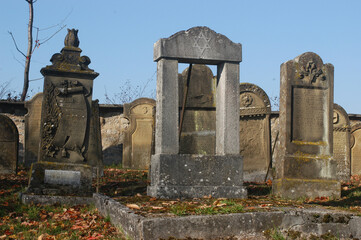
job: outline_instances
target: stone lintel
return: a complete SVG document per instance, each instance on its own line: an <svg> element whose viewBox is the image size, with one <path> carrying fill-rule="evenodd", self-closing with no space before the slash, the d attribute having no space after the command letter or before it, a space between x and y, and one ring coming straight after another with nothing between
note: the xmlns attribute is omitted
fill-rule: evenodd
<svg viewBox="0 0 361 240"><path fill-rule="evenodd" d="M273 194L277 196L281 196L282 198L295 199L307 197L313 199L317 197L328 197L332 199L337 199L341 197L341 184L336 180L314 179L309 179L283 178L274 180L272 188Z"/></svg>
<svg viewBox="0 0 361 240"><path fill-rule="evenodd" d="M193 27L193 28L183 31L178 32L168 38L164 38L157 41L154 45L154 61L158 61L163 58L176 59L180 62L203 64L217 64L223 62L233 62L238 63L242 61L242 45L239 43L235 43L228 39L227 37L212 30L207 27Z"/></svg>
<svg viewBox="0 0 361 240"><path fill-rule="evenodd" d="M148 187L148 195L159 198L175 199L176 198L197 198L205 196L232 198L247 198L247 192L243 184L243 167L242 158L238 155L215 156L209 155L163 154L152 155L150 176L152 185Z"/></svg>

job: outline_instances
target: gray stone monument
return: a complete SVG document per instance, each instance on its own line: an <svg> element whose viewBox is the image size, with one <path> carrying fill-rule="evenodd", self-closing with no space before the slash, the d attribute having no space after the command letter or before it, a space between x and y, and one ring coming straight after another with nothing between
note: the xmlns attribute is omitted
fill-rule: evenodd
<svg viewBox="0 0 361 240"><path fill-rule="evenodd" d="M179 150L180 154L190 154L215 155L216 128L216 101L215 96L216 80L210 68L205 65L195 64L192 68L188 87L187 100L183 101L188 75L189 67L183 71L179 80L179 97L180 115L181 115L183 102L185 104L185 108L181 134Z"/></svg>
<svg viewBox="0 0 361 240"><path fill-rule="evenodd" d="M40 133L41 111L42 107L43 93L38 93L30 100L25 103L25 107L28 111L25 117L25 144L24 165L29 168L33 162L34 163L37 161L39 148L40 137Z"/></svg>
<svg viewBox="0 0 361 240"><path fill-rule="evenodd" d="M148 188L148 195L160 198L192 198L210 195L214 197L243 198L247 196L246 190L243 185L243 163L239 153L239 63L242 59L242 53L241 44L233 43L226 37L206 27L195 27L185 31L179 32L166 39L160 39L154 46L154 59L157 63L157 87L155 153L152 157L150 174L151 184ZM217 65L218 70L217 74L216 105L216 155L201 155L179 154L179 141L178 130L179 122L178 63L207 64Z"/></svg>
<svg viewBox="0 0 361 240"><path fill-rule="evenodd" d="M240 153L244 162L244 181L253 181L260 182L264 181L271 160L270 133L270 120L271 108L270 101L266 93L259 87L250 83L241 83L240 86Z"/></svg>
<svg viewBox="0 0 361 240"><path fill-rule="evenodd" d="M350 146L350 132L351 130L349 118L347 113L339 104L334 104L333 107L333 157L337 163L337 168L336 172L338 180L344 182L349 182L351 174L350 165L350 153L351 155Z"/></svg>
<svg viewBox="0 0 361 240"><path fill-rule="evenodd" d="M92 171L93 166L101 167L101 156L97 155L98 151L92 149L101 147L101 139L94 140L94 136L99 137L100 131L99 118L93 114L94 108L92 104L93 81L99 74L88 68L90 61L89 57L85 56L80 56L79 40L77 36L77 30L69 30L64 42L65 46L61 52L53 55L51 59L52 64L41 69L41 72L44 76L44 86L40 133L40 144L38 157L38 161L32 165L30 181L27 193L40 194L88 196L92 194L91 189L91 183ZM96 144L92 141L100 141Z"/></svg>
<svg viewBox="0 0 361 240"><path fill-rule="evenodd" d="M280 143L280 161L276 162L276 179L273 183L273 190L274 194L287 198L294 198L306 197L313 198L323 196L333 198L339 198L341 191L340 182L337 181L336 174L337 162L332 158L333 150L333 128L332 124L333 108L333 91L334 69L333 64L324 64L321 58L316 54L311 52L307 52L281 65L280 108L280 117L279 121L280 131L279 135Z"/></svg>
<svg viewBox="0 0 361 240"><path fill-rule="evenodd" d="M153 110L155 107L155 100L147 98L140 98L128 104L124 104L124 113L123 117L129 120L129 126L124 133L125 133L123 147L123 161L122 163L124 168L139 169L148 169L150 164L150 160L152 153L153 132L154 126L154 117Z"/></svg>
<svg viewBox="0 0 361 240"><path fill-rule="evenodd" d="M18 151L19 137L18 130L14 122L8 117L6 115L0 114L0 174L6 174L15 173L17 169Z"/></svg>
<svg viewBox="0 0 361 240"><path fill-rule="evenodd" d="M351 153L351 175L361 175L361 123L357 123L351 126L351 137L350 141Z"/></svg>

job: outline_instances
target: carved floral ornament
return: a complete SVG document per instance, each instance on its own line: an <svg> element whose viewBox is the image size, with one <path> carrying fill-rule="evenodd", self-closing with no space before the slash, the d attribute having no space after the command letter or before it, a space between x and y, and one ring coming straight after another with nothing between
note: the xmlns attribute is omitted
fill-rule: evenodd
<svg viewBox="0 0 361 240"><path fill-rule="evenodd" d="M326 76L324 74L323 70L318 68L315 62L311 60L307 62L306 66L301 66L300 77L302 79L308 79L309 83L311 84L316 82L317 80L324 81L326 80Z"/></svg>

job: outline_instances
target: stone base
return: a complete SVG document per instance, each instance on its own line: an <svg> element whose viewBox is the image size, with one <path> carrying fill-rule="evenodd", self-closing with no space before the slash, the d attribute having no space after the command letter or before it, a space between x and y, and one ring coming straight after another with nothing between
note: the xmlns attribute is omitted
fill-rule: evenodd
<svg viewBox="0 0 361 240"><path fill-rule="evenodd" d="M290 199L309 198L313 199L317 197L330 197L331 199L335 199L340 198L341 194L341 183L335 180L311 179L296 179L284 178L282 179L277 179L273 181L272 192L277 196Z"/></svg>
<svg viewBox="0 0 361 240"><path fill-rule="evenodd" d="M217 198L223 197L226 198L247 198L247 192L243 184L243 172L242 174L243 165L242 158L238 155L217 156L193 155L184 155L178 154L174 155L162 154L152 155L150 173L151 186L148 187L147 194L153 197L170 199L183 198L199 198L210 195Z"/></svg>
<svg viewBox="0 0 361 240"><path fill-rule="evenodd" d="M92 166L81 164L58 163L52 162L38 162L33 164L30 171L31 175L29 181L29 185L26 193L29 194L41 195L58 196L81 196L83 197L92 196L92 173L93 169Z"/></svg>

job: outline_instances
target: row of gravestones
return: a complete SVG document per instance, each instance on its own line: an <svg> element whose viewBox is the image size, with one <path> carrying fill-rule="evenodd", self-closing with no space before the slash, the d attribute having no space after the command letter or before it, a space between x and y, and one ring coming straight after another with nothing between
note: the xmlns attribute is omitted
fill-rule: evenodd
<svg viewBox="0 0 361 240"><path fill-rule="evenodd" d="M236 43L206 27L196 27L160 40L154 45L154 59L157 63L157 111L153 122L153 106L125 106L130 121L136 122L126 138L129 143L124 152L139 159L152 153L150 173L151 184L148 188L148 196L171 198L199 197L210 194L215 197L247 197L247 192L243 185L243 163L257 166L256 170L266 170L271 160L270 147L269 101L265 92L253 84L242 84L239 93L239 64L242 59L242 45ZM340 197L340 184L336 175L343 176L349 160L345 161L347 156L349 136L349 123L342 120L342 114L347 116L341 108L333 107L333 66L322 61L318 55L309 52L281 65L280 115L279 120L280 158L275 165L276 170L273 190L275 194L290 198L323 196ZM76 30L69 30L62 53L54 54L51 60L52 64L40 70L44 77L44 92L42 104L37 162L33 163L27 193L51 195L75 194L86 196L91 195L91 180L95 169L101 169L101 139L97 102L92 101L93 81L99 74L88 68L91 59L81 55ZM215 81L209 69L199 66L190 67L179 79L178 70L178 63L217 64L217 76ZM203 74L211 84L191 79ZM8 138L10 143L16 145L16 138ZM155 130L148 128L149 124L155 125ZM153 134L155 140L154 149L152 145ZM338 151L333 159L334 148ZM334 135L340 139L333 142ZM206 124L211 119L214 125ZM144 120L138 116L149 116ZM246 166L245 171L253 171ZM149 145L145 152L144 145Z"/></svg>
<svg viewBox="0 0 361 240"><path fill-rule="evenodd" d="M249 83L241 83L240 88L240 147L244 162L244 180L249 181L263 181L272 158L270 139L270 116L271 110L269 98L261 88ZM180 153L189 154L214 154L215 136L215 79L210 68L204 65L194 65L189 83L189 91L187 97L183 128L180 140ZM147 169L150 163L150 159L154 145L154 116L155 100L143 98L129 104L125 104L123 117L129 121L130 128L126 129L123 154L123 163L124 167L136 169ZM350 151L350 125L347 114L341 106L334 104L333 122L334 126L334 157L337 161L337 175L340 180L348 181L351 173L358 173L358 161L352 161L353 165L351 169L351 152L357 158L358 145L354 140L359 131L355 130L359 124L355 125L351 141L352 151ZM24 105L28 108L28 113L25 117L25 158L27 167L37 161L40 136L40 125L43 94L39 93ZM12 134L11 131L18 131L10 119L4 117L2 126L10 131L3 131L1 142L8 142L3 144L3 155L10 156L9 152L16 153L16 134ZM188 74L188 67L179 77L179 92L183 94L183 87ZM7 165L12 164L9 169L14 169L16 165L16 155L12 154L12 158L8 158ZM180 93L180 103L184 102L183 97ZM92 106L97 106L95 101ZM9 142L13 147L8 147ZM8 168L3 165L3 169Z"/></svg>

